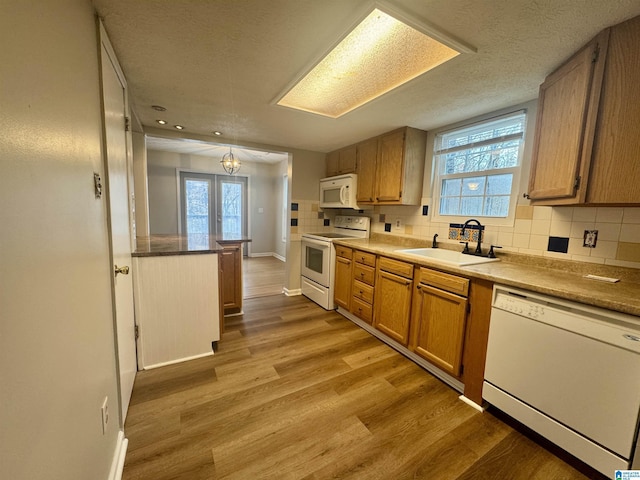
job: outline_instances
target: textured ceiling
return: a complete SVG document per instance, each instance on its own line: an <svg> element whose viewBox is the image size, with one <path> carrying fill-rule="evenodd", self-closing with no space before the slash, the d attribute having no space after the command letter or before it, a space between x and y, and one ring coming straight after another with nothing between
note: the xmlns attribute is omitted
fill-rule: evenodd
<svg viewBox="0 0 640 480"><path fill-rule="evenodd" d="M422 22L426 22L477 49L476 53L464 54L336 120L275 105L278 95L343 37L375 4L367 0L93 0L127 77L133 107L144 127L159 127L154 121L161 117L150 105L162 105L168 109L161 115L172 124L185 125L183 136L210 136L212 142L239 144L246 142L326 152L404 125L428 130L533 99L543 78L601 29L640 14L639 0L397 0L391 4ZM223 137L212 136L214 129L223 132Z"/></svg>

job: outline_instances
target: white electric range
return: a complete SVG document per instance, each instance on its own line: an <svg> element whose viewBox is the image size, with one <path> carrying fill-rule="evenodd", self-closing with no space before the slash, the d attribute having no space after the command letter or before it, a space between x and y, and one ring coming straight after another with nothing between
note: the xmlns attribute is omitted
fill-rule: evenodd
<svg viewBox="0 0 640 480"><path fill-rule="evenodd" d="M331 310L336 308L334 301L335 255L335 247L332 240L343 238L368 238L370 230L370 218L362 216L336 216L332 230L328 232L316 233L303 233L301 239L301 284L302 294L306 296L327 310Z"/></svg>

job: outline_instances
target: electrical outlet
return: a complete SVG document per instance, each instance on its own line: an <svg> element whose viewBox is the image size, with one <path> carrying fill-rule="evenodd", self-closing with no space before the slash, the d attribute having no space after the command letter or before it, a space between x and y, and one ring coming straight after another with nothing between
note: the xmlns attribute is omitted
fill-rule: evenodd
<svg viewBox="0 0 640 480"><path fill-rule="evenodd" d="M395 228L400 228L402 227L402 223L401 219L396 219L395 222Z"/></svg>
<svg viewBox="0 0 640 480"><path fill-rule="evenodd" d="M597 242L598 230L584 230L584 236L583 247L591 248L595 248Z"/></svg>
<svg viewBox="0 0 640 480"><path fill-rule="evenodd" d="M101 407L102 425L103 436L105 433L106 435L109 420L108 399L106 396Z"/></svg>

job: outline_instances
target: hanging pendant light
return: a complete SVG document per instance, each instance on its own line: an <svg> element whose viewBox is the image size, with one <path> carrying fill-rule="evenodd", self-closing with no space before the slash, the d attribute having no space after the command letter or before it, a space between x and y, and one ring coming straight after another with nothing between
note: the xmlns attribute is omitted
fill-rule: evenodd
<svg viewBox="0 0 640 480"><path fill-rule="evenodd" d="M222 159L221 159L220 163L225 171L230 175L232 175L238 172L241 166L239 159L236 159L232 151L230 146L229 148L229 152L223 155Z"/></svg>

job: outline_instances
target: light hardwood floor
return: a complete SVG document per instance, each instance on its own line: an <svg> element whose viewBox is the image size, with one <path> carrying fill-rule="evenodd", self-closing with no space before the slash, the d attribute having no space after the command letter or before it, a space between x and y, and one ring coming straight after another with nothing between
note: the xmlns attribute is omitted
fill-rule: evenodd
<svg viewBox="0 0 640 480"><path fill-rule="evenodd" d="M458 393L337 313L326 311L305 298L280 295L246 300L243 316L229 318L227 329L214 356L138 373L125 429L129 444L124 473L124 480L211 479L380 479L388 480L419 479L566 479L602 478L582 464L576 463L578 470L492 414L478 412L458 399Z"/></svg>
<svg viewBox="0 0 640 480"><path fill-rule="evenodd" d="M245 257L243 260L243 298L253 298L281 294L283 290L285 275L285 262L271 256L272 257Z"/></svg>

